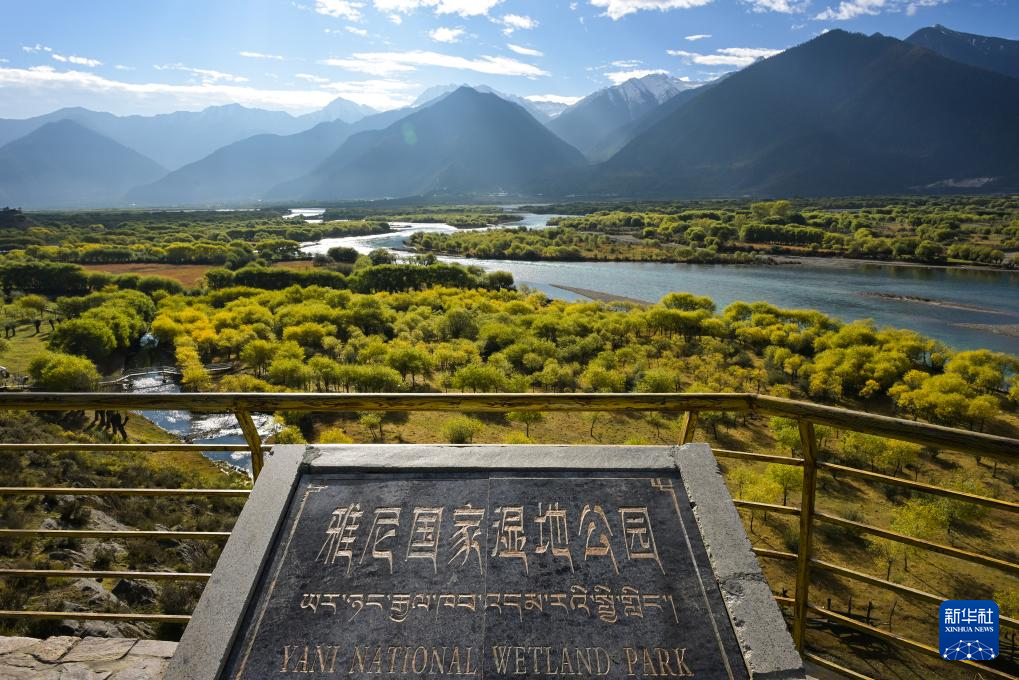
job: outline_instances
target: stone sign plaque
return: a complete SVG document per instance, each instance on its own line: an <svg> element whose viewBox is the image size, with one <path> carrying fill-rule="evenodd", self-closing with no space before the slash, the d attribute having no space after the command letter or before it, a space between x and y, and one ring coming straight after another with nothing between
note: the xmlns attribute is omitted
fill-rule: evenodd
<svg viewBox="0 0 1019 680"><path fill-rule="evenodd" d="M218 677L239 680L311 675L359 680L456 677L481 678L749 678L745 641L737 638L680 469L472 470L395 469L383 472L304 465L296 474L287 500L279 506L277 528L237 620L225 623L235 629L211 673L196 671L195 661L176 660L181 677ZM214 608L204 596L198 610ZM194 625L180 645L187 650Z"/></svg>

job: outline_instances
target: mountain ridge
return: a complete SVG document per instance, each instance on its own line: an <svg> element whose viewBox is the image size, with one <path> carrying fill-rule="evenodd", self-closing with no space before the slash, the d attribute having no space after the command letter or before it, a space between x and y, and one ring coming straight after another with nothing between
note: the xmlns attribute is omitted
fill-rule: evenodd
<svg viewBox="0 0 1019 680"><path fill-rule="evenodd" d="M585 162L581 153L558 138L520 106L492 94L482 93L468 87L462 87L431 105L422 108L384 129L351 136L336 152L304 177L271 190L268 197L310 200L352 198L386 198L429 194L494 193L522 189L550 174L582 166Z"/></svg>
<svg viewBox="0 0 1019 680"><path fill-rule="evenodd" d="M0 147L0 204L31 208L59 208L104 207L119 204L124 193L140 181L150 181L164 174L165 170L154 161L119 143L71 120L64 119L47 123L27 135Z"/></svg>

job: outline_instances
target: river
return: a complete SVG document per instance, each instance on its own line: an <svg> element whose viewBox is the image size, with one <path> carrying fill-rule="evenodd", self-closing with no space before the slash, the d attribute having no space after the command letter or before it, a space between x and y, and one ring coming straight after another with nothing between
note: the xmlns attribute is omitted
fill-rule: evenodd
<svg viewBox="0 0 1019 680"><path fill-rule="evenodd" d="M199 413L193 414L187 411L175 410L145 410L138 413L163 429L189 443L224 444L246 444L236 417L230 413L219 414ZM172 380L168 380L157 370L135 374L123 385L126 391L144 393L175 393L180 391L179 384ZM251 473L250 454L246 452L202 451L203 455L212 460L228 464ZM272 414L252 414L252 418L263 440L278 428Z"/></svg>
<svg viewBox="0 0 1019 680"><path fill-rule="evenodd" d="M511 272L517 285L526 285L559 299L587 299L556 286L578 287L652 302L675 290L710 296L720 309L734 301L766 301L781 307L817 309L845 321L870 318L879 324L911 329L958 349L984 348L1019 354L1019 338L990 330L1019 325L1019 272L899 265L843 260L802 260L788 265L716 265L610 262L544 262L450 258L440 259ZM405 240L416 231L449 232L457 229L447 224L392 223L395 233L330 239L302 245L303 253L323 253L333 246L352 247L363 253L382 247L406 254ZM532 228L546 228L549 215L524 214L524 220L514 225Z"/></svg>

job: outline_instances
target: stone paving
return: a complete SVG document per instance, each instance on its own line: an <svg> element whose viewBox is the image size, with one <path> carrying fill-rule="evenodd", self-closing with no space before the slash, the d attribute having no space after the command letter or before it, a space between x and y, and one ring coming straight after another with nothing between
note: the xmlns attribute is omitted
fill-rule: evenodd
<svg viewBox="0 0 1019 680"><path fill-rule="evenodd" d="M160 680L168 661L177 646L177 642L116 638L55 636L44 640L28 637L0 637L0 677L4 680Z"/></svg>

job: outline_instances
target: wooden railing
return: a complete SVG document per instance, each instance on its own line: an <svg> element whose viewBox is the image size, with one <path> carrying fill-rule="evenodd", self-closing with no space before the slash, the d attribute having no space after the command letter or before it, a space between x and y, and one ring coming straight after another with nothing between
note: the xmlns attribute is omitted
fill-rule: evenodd
<svg viewBox="0 0 1019 680"><path fill-rule="evenodd" d="M683 413L679 435L681 444L694 441L699 412L742 412L789 418L798 422L802 457L794 457L715 449L718 457L802 467L803 481L799 507L737 500L738 507L796 516L799 524L797 553L757 548L759 558L796 562L795 597L775 596L780 605L792 607L793 638L804 658L849 677L867 678L807 649L806 634L809 613L817 614L814 620L841 625L915 652L940 658L938 649L819 606L810 600L811 573L816 570L872 586L925 603L940 604L942 597L813 557L813 533L818 521L992 568L1014 576L1019 574L1019 564L881 528L815 509L818 471L907 488L1011 513L1019 511L1016 503L819 460L815 426L821 425L1011 462L1019 461L1019 440L850 410L756 394L703 393L651 394L467 394L205 393L183 394L75 393L26 393L0 393L0 410L65 411L88 409L150 410L169 409L197 412L233 412L239 423L247 444L58 444L0 443L0 452L82 450L151 452L186 451L250 452L255 480L262 471L265 449L250 414L286 411L327 412L394 411L500 412L517 411L654 411ZM38 529L0 529L0 537L34 537L185 539L224 541L230 532ZM246 489L204 489L0 487L0 495L32 495L247 496ZM0 577L81 578L209 579L209 573L65 570L0 569ZM100 619L185 623L190 617L183 615L92 612L0 611L0 618ZM986 676L1017 679L988 665L963 661ZM1001 616L1001 625L1019 630L1019 620Z"/></svg>

